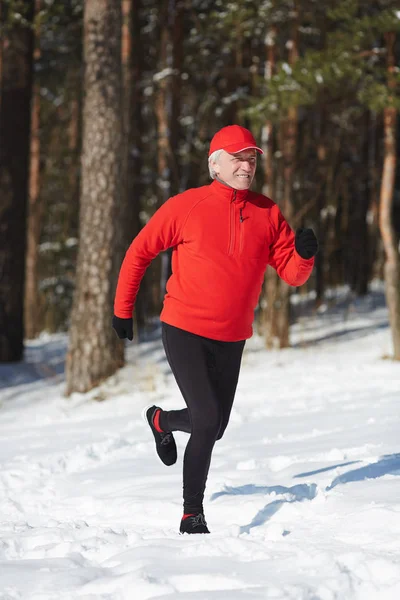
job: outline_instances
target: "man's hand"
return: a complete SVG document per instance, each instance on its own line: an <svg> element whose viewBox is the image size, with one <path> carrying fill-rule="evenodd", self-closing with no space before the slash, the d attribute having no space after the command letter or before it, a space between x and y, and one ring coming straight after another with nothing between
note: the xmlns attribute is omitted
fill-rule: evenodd
<svg viewBox="0 0 400 600"><path fill-rule="evenodd" d="M112 321L112 326L115 331L120 339L128 338L131 342L133 339L133 318L120 318L114 315Z"/></svg>
<svg viewBox="0 0 400 600"><path fill-rule="evenodd" d="M318 250L318 242L316 237L312 229L308 228L301 228L296 231L295 240L295 248L298 254L304 259L310 259L315 256Z"/></svg>

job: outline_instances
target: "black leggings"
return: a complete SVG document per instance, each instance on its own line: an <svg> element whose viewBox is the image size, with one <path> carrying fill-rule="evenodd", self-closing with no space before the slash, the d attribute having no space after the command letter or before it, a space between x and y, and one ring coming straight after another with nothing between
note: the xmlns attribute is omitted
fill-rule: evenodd
<svg viewBox="0 0 400 600"><path fill-rule="evenodd" d="M187 406L186 409L161 412L160 427L166 431L183 431L191 434L185 452L183 466L183 496L185 513L195 513L204 511L202 505L214 442L222 437L228 423L238 381L241 360L245 341L233 342L222 342L199 336L162 322L162 338L167 359Z"/></svg>

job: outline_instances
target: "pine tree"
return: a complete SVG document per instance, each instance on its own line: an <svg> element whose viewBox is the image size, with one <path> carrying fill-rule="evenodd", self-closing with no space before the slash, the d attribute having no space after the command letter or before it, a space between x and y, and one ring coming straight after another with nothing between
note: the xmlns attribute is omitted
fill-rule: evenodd
<svg viewBox="0 0 400 600"><path fill-rule="evenodd" d="M25 283L24 315L25 337L29 339L35 338L40 331L40 302L38 280L39 247L43 212L43 198L40 193L41 156L40 147L41 104L40 91L40 84L35 74L34 68L33 93L31 112L30 162L29 196L28 209L26 262ZM40 29L38 25L36 29L34 56L34 67L38 64L40 57ZM35 17L39 14L41 7L41 0L35 0Z"/></svg>
<svg viewBox="0 0 400 600"><path fill-rule="evenodd" d="M123 157L122 131L121 4L119 0L86 0L84 17L85 95L83 118L82 183L80 215L80 238L77 271L77 280L71 319L69 348L66 365L67 395L73 392L86 392L114 373L123 364L123 347L112 330L111 325L116 278L121 260L119 237L124 228L123 223L125 216L121 211L120 201L124 179L122 171Z"/></svg>
<svg viewBox="0 0 400 600"><path fill-rule="evenodd" d="M398 114L398 103L394 97L396 88L395 73L395 47L396 35L394 31L389 31L385 34L387 53L388 100L384 110L384 158L380 202L380 227L385 250L386 258L384 270L387 303L389 311L389 319L391 327L395 360L400 360L400 264L399 237L396 233L393 222L393 202L397 157L397 145L396 141Z"/></svg>
<svg viewBox="0 0 400 600"><path fill-rule="evenodd" d="M24 281L25 277L26 223L29 173L30 107L32 93L33 23L34 0L27 0L19 3L20 11L0 5L0 16L2 33L0 37L0 361L20 361L23 356L23 341L24 337L23 316Z"/></svg>

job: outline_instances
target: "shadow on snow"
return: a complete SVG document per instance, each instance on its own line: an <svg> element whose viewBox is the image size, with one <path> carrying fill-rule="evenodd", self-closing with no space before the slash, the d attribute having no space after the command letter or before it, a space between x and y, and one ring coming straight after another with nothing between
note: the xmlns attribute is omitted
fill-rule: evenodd
<svg viewBox="0 0 400 600"><path fill-rule="evenodd" d="M305 500L312 500L316 497L318 490L317 484L312 483L308 484L299 484L289 487L277 485L273 486L263 486L251 484L235 487L226 487L221 491L213 494L209 500L213 501L224 495L232 495L275 494L283 497L272 501L259 510L250 523L240 527L240 533L249 533L252 528L260 526L267 522L286 503L301 502ZM400 475L400 452L389 455L385 455L376 462L344 473L335 478L330 485L324 489L329 492L336 486L368 479L374 479L389 475ZM361 461L352 461L304 473L293 476L296 478L314 475L337 468L359 463Z"/></svg>
<svg viewBox="0 0 400 600"><path fill-rule="evenodd" d="M295 475L294 478L298 478L307 477L314 475L332 470L337 468L346 466L358 463L362 461L351 461L335 465L333 465L316 470L302 473L300 474Z"/></svg>
<svg viewBox="0 0 400 600"><path fill-rule="evenodd" d="M249 524L240 527L240 533L249 533L252 528L262 525L272 517L281 507L285 503L300 502L304 500L312 500L317 494L317 484L298 484L291 487L279 486L261 486L250 484L237 487L226 487L223 491L215 493L210 497L212 501L223 495L240 495L263 494L275 494L284 496L284 498L273 501L260 510L258 512Z"/></svg>
<svg viewBox="0 0 400 600"><path fill-rule="evenodd" d="M64 374L64 364L67 345L67 337L65 336L59 338L48 340L37 340L25 346L23 362L5 363L0 364L0 389L27 384L32 384L41 380L56 377L62 381Z"/></svg>
<svg viewBox="0 0 400 600"><path fill-rule="evenodd" d="M389 474L394 475L400 475L400 453L395 453L397 454L385 455L379 459L377 462L349 471L335 478L329 486L327 486L326 491L329 491L338 485L353 482L362 481L366 479L375 479Z"/></svg>

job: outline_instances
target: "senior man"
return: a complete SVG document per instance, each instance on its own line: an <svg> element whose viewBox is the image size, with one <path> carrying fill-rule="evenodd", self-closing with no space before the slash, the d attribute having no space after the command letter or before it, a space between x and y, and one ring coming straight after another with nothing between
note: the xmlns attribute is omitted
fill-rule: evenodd
<svg viewBox="0 0 400 600"><path fill-rule="evenodd" d="M236 390L245 340L251 337L253 318L267 265L272 265L283 280L292 286L301 286L310 276L318 246L317 239L311 229L300 229L294 234L276 204L266 196L250 190L257 164L257 153L263 154L250 131L238 125L230 125L219 130L212 139L209 151L209 171L213 182L208 185L188 190L169 199L161 206L133 241L127 252L120 271L114 306L113 327L120 338L133 339L132 313L140 282L149 264L160 252L172 248L172 273L167 283L161 319L163 343L167 359L188 408L167 411L157 406L150 406L144 414L155 439L158 456L165 465L173 465L178 458L173 432L182 431L190 434L183 459L183 514L180 525L180 533L209 533L203 510L204 494L214 443L221 438L227 426Z"/></svg>

